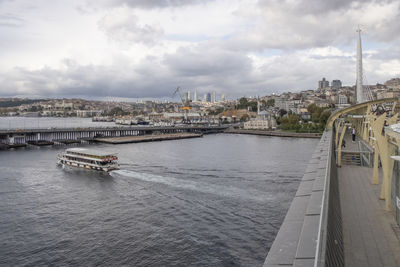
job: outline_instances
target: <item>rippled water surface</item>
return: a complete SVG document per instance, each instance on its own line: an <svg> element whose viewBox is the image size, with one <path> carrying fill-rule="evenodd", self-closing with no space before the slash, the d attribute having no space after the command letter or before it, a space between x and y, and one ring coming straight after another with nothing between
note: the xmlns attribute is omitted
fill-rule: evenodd
<svg viewBox="0 0 400 267"><path fill-rule="evenodd" d="M32 148L0 152L0 265L93 265L112 266L119 265L142 266L261 266L285 215L304 171L318 140L219 134L192 139L111 146L103 145L94 147L119 153L121 169L108 175L94 172L65 169L56 166L56 156L66 147Z"/></svg>

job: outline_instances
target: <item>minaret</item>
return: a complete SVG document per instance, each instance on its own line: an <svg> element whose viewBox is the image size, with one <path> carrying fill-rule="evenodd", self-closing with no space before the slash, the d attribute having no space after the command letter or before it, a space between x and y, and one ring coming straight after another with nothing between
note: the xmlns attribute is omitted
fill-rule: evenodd
<svg viewBox="0 0 400 267"><path fill-rule="evenodd" d="M261 114L260 113L260 104L259 97L257 97L257 115Z"/></svg>
<svg viewBox="0 0 400 267"><path fill-rule="evenodd" d="M362 63L362 56L361 37L361 30L359 27L357 30L358 34L357 49L357 56L356 71L357 75L356 80L356 99L357 103L361 103L366 101L365 98L363 90L363 82Z"/></svg>

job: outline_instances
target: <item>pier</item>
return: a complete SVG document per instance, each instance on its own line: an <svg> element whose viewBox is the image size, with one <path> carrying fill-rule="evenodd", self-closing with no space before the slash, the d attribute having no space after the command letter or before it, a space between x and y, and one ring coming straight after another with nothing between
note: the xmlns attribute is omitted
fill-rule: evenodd
<svg viewBox="0 0 400 267"><path fill-rule="evenodd" d="M168 140L193 137L198 137L204 134L217 133L223 132L229 126L191 126L170 127L133 126L129 127L110 127L70 128L25 129L0 130L0 148L13 148L24 147L28 145L42 146L46 145L67 144L91 142L119 143L123 143L145 141Z"/></svg>
<svg viewBox="0 0 400 267"><path fill-rule="evenodd" d="M396 112L397 99L391 98L362 103L334 112L328 122L327 128L313 154L290 207L264 263L264 267L289 266L400 266L400 124L396 124L398 116ZM373 107L384 104L388 107L384 113L373 112ZM351 130L356 129L356 140L352 141Z"/></svg>
<svg viewBox="0 0 400 267"><path fill-rule="evenodd" d="M145 142L160 141L171 140L184 139L202 137L203 135L204 134L194 133L173 133L169 134L150 135L142 136L126 136L120 137L100 138L96 138L95 140L96 142L112 144L117 144L134 143Z"/></svg>
<svg viewBox="0 0 400 267"><path fill-rule="evenodd" d="M225 129L224 133L235 134L248 134L252 135L271 136L283 137L304 138L317 138L317 139L321 138L322 134L318 133L304 133L290 132L286 132L278 130L271 131L263 130L254 130L236 129L232 129L230 128L226 130Z"/></svg>

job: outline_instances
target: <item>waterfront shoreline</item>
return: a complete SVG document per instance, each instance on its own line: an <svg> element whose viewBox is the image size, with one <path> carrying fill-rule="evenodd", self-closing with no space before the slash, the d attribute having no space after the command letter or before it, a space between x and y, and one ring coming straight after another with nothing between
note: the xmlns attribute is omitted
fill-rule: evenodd
<svg viewBox="0 0 400 267"><path fill-rule="evenodd" d="M300 138L321 138L322 134L316 133L300 133L290 132L274 131L258 130L254 130L234 129L228 129L224 131L224 133L231 134L246 134L253 135L272 136L281 137Z"/></svg>

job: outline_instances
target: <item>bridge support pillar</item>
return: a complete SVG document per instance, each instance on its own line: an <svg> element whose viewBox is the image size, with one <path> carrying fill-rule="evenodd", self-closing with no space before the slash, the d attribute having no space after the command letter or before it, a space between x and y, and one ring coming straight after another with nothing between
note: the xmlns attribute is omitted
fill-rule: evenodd
<svg viewBox="0 0 400 267"><path fill-rule="evenodd" d="M336 132L336 136L335 141L336 149L338 148L339 138L338 140L340 130L342 125L342 121L341 120L337 123Z"/></svg>
<svg viewBox="0 0 400 267"><path fill-rule="evenodd" d="M339 143L337 149L338 153L337 158L338 159L337 166L340 167L341 167L341 151L343 139L346 131L347 126L345 125L344 124L341 135L340 136Z"/></svg>
<svg viewBox="0 0 400 267"><path fill-rule="evenodd" d="M379 183L379 165L378 167L379 161L379 151L377 145L375 145L374 150L374 158L373 175L371 183L375 185L378 185Z"/></svg>

